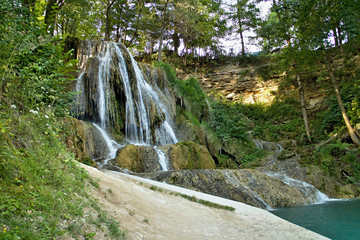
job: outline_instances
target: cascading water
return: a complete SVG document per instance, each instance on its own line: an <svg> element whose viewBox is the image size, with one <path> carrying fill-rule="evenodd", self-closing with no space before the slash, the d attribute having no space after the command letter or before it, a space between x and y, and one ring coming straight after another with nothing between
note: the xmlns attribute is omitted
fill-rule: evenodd
<svg viewBox="0 0 360 240"><path fill-rule="evenodd" d="M302 181L289 177L284 173L276 172L264 172L270 177L275 178L280 180L284 183L300 190L303 194L309 198L312 204L316 204L323 203L330 200L328 196L321 192L316 188L314 186Z"/></svg>
<svg viewBox="0 0 360 240"><path fill-rule="evenodd" d="M100 167L106 164L108 164L108 161L115 158L116 157L116 153L119 148L124 147L124 145L121 145L119 144L110 137L104 129L97 125L98 124L93 123L94 126L98 129L104 140L108 149L108 151L107 155L103 157L104 162L101 165L100 163Z"/></svg>
<svg viewBox="0 0 360 240"><path fill-rule="evenodd" d="M112 67L115 63L113 59L117 59L117 69L114 69L119 72L123 88L123 93L125 97L125 132L126 138L131 144L138 145L161 145L178 143L178 141L172 127L172 118L168 108L162 101L166 97L156 85L156 90L146 81L144 76L137 63L127 49L118 44L105 42L93 48L100 53L92 54L92 44L88 44L87 50L82 53L86 55L81 57L80 67L86 69L86 65L84 61L96 56L98 63L96 93L89 93L95 96L88 105L94 105L90 113L85 114L87 106L85 98L85 93L84 72L80 74L76 85L77 97L77 104L75 112L76 116L81 118L86 115L87 119L97 123L95 126L104 138L108 148L108 153L105 162L116 157L116 152L121 145L118 144L108 135L109 127L112 127L111 121L114 121L114 114L110 112L112 108L109 104L115 104L111 97L113 93L110 89L112 73ZM159 163L163 170L168 170L168 165L165 154L158 148L154 147L159 157ZM154 107L157 114L161 120L158 125L151 125L152 120L150 114ZM123 53L130 59L131 67L127 66ZM133 81L130 79L128 69L133 70L134 74ZM154 128L153 132L151 128Z"/></svg>

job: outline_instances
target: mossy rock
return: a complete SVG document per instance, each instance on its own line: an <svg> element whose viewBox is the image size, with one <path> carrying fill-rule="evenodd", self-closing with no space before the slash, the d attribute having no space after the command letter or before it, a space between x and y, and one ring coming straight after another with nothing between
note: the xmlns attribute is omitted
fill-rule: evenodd
<svg viewBox="0 0 360 240"><path fill-rule="evenodd" d="M215 163L210 154L208 150L205 146L197 144L193 142L178 142L180 143L160 147L166 154L174 170L187 169L215 169Z"/></svg>
<svg viewBox="0 0 360 240"><path fill-rule="evenodd" d="M130 170L136 172L149 172L160 171L161 167L158 160L158 156L154 148L150 146L142 146L128 145L118 151L116 158L116 163L119 167Z"/></svg>

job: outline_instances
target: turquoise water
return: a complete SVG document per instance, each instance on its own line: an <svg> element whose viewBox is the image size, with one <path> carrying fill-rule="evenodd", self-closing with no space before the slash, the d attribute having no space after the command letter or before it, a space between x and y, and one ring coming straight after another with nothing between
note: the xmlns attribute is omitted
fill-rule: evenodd
<svg viewBox="0 0 360 240"><path fill-rule="evenodd" d="M357 200L330 201L323 204L317 204L298 207L283 208L271 210L272 213L286 220L318 233L329 238L337 240L360 240L360 199Z"/></svg>

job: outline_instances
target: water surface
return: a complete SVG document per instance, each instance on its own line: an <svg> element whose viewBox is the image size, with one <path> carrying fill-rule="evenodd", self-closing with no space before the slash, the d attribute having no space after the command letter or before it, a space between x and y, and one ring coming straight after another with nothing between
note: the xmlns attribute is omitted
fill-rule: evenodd
<svg viewBox="0 0 360 240"><path fill-rule="evenodd" d="M347 240L360 239L360 199L355 200L335 200L320 204L316 204L298 207L282 208L271 210L272 213L284 219L332 239Z"/></svg>

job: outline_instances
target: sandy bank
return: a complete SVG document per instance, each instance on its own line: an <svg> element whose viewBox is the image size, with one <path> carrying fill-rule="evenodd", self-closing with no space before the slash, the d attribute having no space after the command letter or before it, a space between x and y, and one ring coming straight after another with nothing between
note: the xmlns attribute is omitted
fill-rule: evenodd
<svg viewBox="0 0 360 240"><path fill-rule="evenodd" d="M117 172L107 171L102 172L97 169L82 165L93 178L99 179L100 189L92 193L121 224L122 229L127 229L129 239L167 239L182 239L202 239L207 240L216 239L327 239L327 238L281 219L266 211L242 203L221 198L150 180L122 174ZM168 193L169 191L178 192L201 199L233 207L237 209L234 212L208 207ZM149 188L154 185L167 190L164 192L154 191Z"/></svg>

